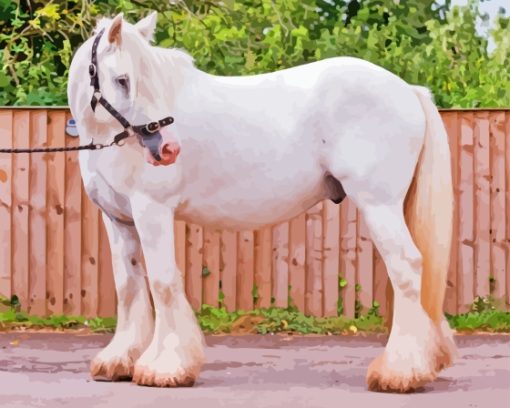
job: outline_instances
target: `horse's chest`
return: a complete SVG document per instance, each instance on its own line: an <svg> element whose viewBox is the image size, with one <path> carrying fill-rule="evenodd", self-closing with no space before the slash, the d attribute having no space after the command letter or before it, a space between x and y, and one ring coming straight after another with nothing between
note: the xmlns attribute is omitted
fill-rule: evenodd
<svg viewBox="0 0 510 408"><path fill-rule="evenodd" d="M124 219L131 217L131 208L128 197L128 193L134 182L130 176L132 173L131 169L124 163L113 160L108 161L108 157L91 157L90 153L85 155L80 155L80 167L85 190L90 199L100 207L105 213L111 217Z"/></svg>

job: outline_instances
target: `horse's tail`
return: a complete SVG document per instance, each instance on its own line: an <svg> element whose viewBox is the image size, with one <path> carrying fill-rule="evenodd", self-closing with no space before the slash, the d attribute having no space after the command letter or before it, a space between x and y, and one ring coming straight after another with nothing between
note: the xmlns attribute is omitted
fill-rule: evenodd
<svg viewBox="0 0 510 408"><path fill-rule="evenodd" d="M415 243L422 254L423 262L423 269L421 287L421 302L428 315L436 324L440 325L444 319L443 312L443 304L445 295L452 237L453 207L453 192L450 153L447 134L438 111L432 100L429 90L422 87L412 87L419 99L426 117L426 129L424 141L413 179L405 201L405 211L406 221Z"/></svg>

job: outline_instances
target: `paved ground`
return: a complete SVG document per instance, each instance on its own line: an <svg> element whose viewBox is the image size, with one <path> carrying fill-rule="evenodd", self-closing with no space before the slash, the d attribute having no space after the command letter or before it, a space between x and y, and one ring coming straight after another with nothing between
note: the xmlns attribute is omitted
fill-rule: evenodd
<svg viewBox="0 0 510 408"><path fill-rule="evenodd" d="M149 407L154 408L199 407L203 408L226 407L336 407L373 408L396 407L430 408L485 407L510 407L510 336L457 336L461 357L455 366L444 371L439 379L419 392L411 395L399 395L367 392L364 379L367 365L383 349L384 337L355 337L215 336L207 337L207 363L194 388L160 389L137 386L129 382L111 383L91 381L88 374L88 363L93 355L110 340L108 335L80 335L45 333L0 333L0 408L53 407Z"/></svg>

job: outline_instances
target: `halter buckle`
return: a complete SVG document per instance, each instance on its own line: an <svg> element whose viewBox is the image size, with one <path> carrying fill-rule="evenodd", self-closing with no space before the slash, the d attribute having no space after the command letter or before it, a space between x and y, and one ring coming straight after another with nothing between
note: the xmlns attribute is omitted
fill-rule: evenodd
<svg viewBox="0 0 510 408"><path fill-rule="evenodd" d="M97 73L97 69L95 64L90 64L89 67L89 76L92 78L96 77Z"/></svg>
<svg viewBox="0 0 510 408"><path fill-rule="evenodd" d="M161 126L159 122L151 122L145 126L145 130L149 133L153 134L160 130Z"/></svg>

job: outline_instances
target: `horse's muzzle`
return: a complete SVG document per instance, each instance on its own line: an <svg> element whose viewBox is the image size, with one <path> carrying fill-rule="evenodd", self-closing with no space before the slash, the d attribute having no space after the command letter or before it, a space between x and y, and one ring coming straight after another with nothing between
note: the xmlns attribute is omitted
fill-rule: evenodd
<svg viewBox="0 0 510 408"><path fill-rule="evenodd" d="M176 160L180 152L180 146L177 142L173 141L164 142L159 131L151 135L143 137L143 142L146 162L156 166L173 164Z"/></svg>

